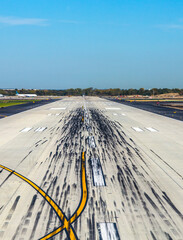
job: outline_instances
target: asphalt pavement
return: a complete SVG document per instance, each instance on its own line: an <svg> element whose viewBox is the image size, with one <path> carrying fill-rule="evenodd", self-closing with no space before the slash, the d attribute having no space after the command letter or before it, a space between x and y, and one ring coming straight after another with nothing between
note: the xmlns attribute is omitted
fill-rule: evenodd
<svg viewBox="0 0 183 240"><path fill-rule="evenodd" d="M163 106L167 103L174 103L173 101L171 102L163 102L163 103L156 101L158 102L151 101L153 102L147 102L131 101L133 102L128 101L113 99L107 99L113 101L133 107L148 111L154 113L168 117L179 120L183 121L183 110L165 106ZM182 103L181 101L180 103Z"/></svg>
<svg viewBox="0 0 183 240"><path fill-rule="evenodd" d="M23 104L17 105L6 107L0 108L0 118L2 118L10 116L14 114L15 114L28 110L44 105L52 102L56 101L58 100L43 100L37 101L31 100L33 101Z"/></svg>

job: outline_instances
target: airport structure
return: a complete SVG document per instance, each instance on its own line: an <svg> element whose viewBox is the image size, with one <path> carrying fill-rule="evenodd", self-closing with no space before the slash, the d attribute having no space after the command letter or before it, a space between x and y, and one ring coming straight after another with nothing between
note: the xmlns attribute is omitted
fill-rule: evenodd
<svg viewBox="0 0 183 240"><path fill-rule="evenodd" d="M103 98L82 96L84 97L64 97L60 100L25 111L0 119L0 130L1 134L0 149L0 240L80 240L183 240L183 137L182 133L183 121L170 118Z"/></svg>

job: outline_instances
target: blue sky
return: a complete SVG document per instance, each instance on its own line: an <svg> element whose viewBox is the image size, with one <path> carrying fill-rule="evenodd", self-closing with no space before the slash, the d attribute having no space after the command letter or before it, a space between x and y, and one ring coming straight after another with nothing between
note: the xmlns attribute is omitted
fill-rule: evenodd
<svg viewBox="0 0 183 240"><path fill-rule="evenodd" d="M161 88L165 87L172 88L183 88L183 1L157 0L89 0L51 0L0 0L0 88L43 88L60 89L81 87L82 88L90 87L99 88L151 88L156 87Z"/></svg>

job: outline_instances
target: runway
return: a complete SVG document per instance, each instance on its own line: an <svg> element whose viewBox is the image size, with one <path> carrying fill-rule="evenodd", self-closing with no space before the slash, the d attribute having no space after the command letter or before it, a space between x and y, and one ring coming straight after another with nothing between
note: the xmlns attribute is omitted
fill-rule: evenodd
<svg viewBox="0 0 183 240"><path fill-rule="evenodd" d="M47 239L56 240L74 239L87 240L121 240L125 239L132 240L183 240L183 163L182 159L183 153L183 139L182 134L183 122L114 102L95 97L65 97L61 100L1 119L0 124L1 137L0 146L0 239L7 240L43 240Z"/></svg>

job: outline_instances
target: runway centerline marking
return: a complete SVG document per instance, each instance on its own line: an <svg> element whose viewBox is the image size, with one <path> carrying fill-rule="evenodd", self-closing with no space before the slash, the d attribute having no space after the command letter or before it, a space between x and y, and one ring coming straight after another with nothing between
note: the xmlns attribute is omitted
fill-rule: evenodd
<svg viewBox="0 0 183 240"><path fill-rule="evenodd" d="M101 223L97 223L97 226L99 234L99 239L104 240L118 240L120 239L118 231L116 224L117 223L108 222L105 222Z"/></svg>
<svg viewBox="0 0 183 240"><path fill-rule="evenodd" d="M87 202L88 195L86 177L86 165L85 154L83 151L82 155L81 168L81 181L82 195L80 203L77 209L70 219L68 220L65 215L57 204L52 200L50 196L45 193L42 189L33 182L27 178L13 170L6 167L2 165L0 165L0 167L9 172L15 175L23 180L33 187L36 191L37 190L39 194L43 196L43 197L50 205L56 213L59 218L63 224L55 230L47 235L39 239L41 240L45 240L50 238L61 232L62 230L66 230L67 235L70 240L76 240L78 239L71 225L81 214L85 207Z"/></svg>

